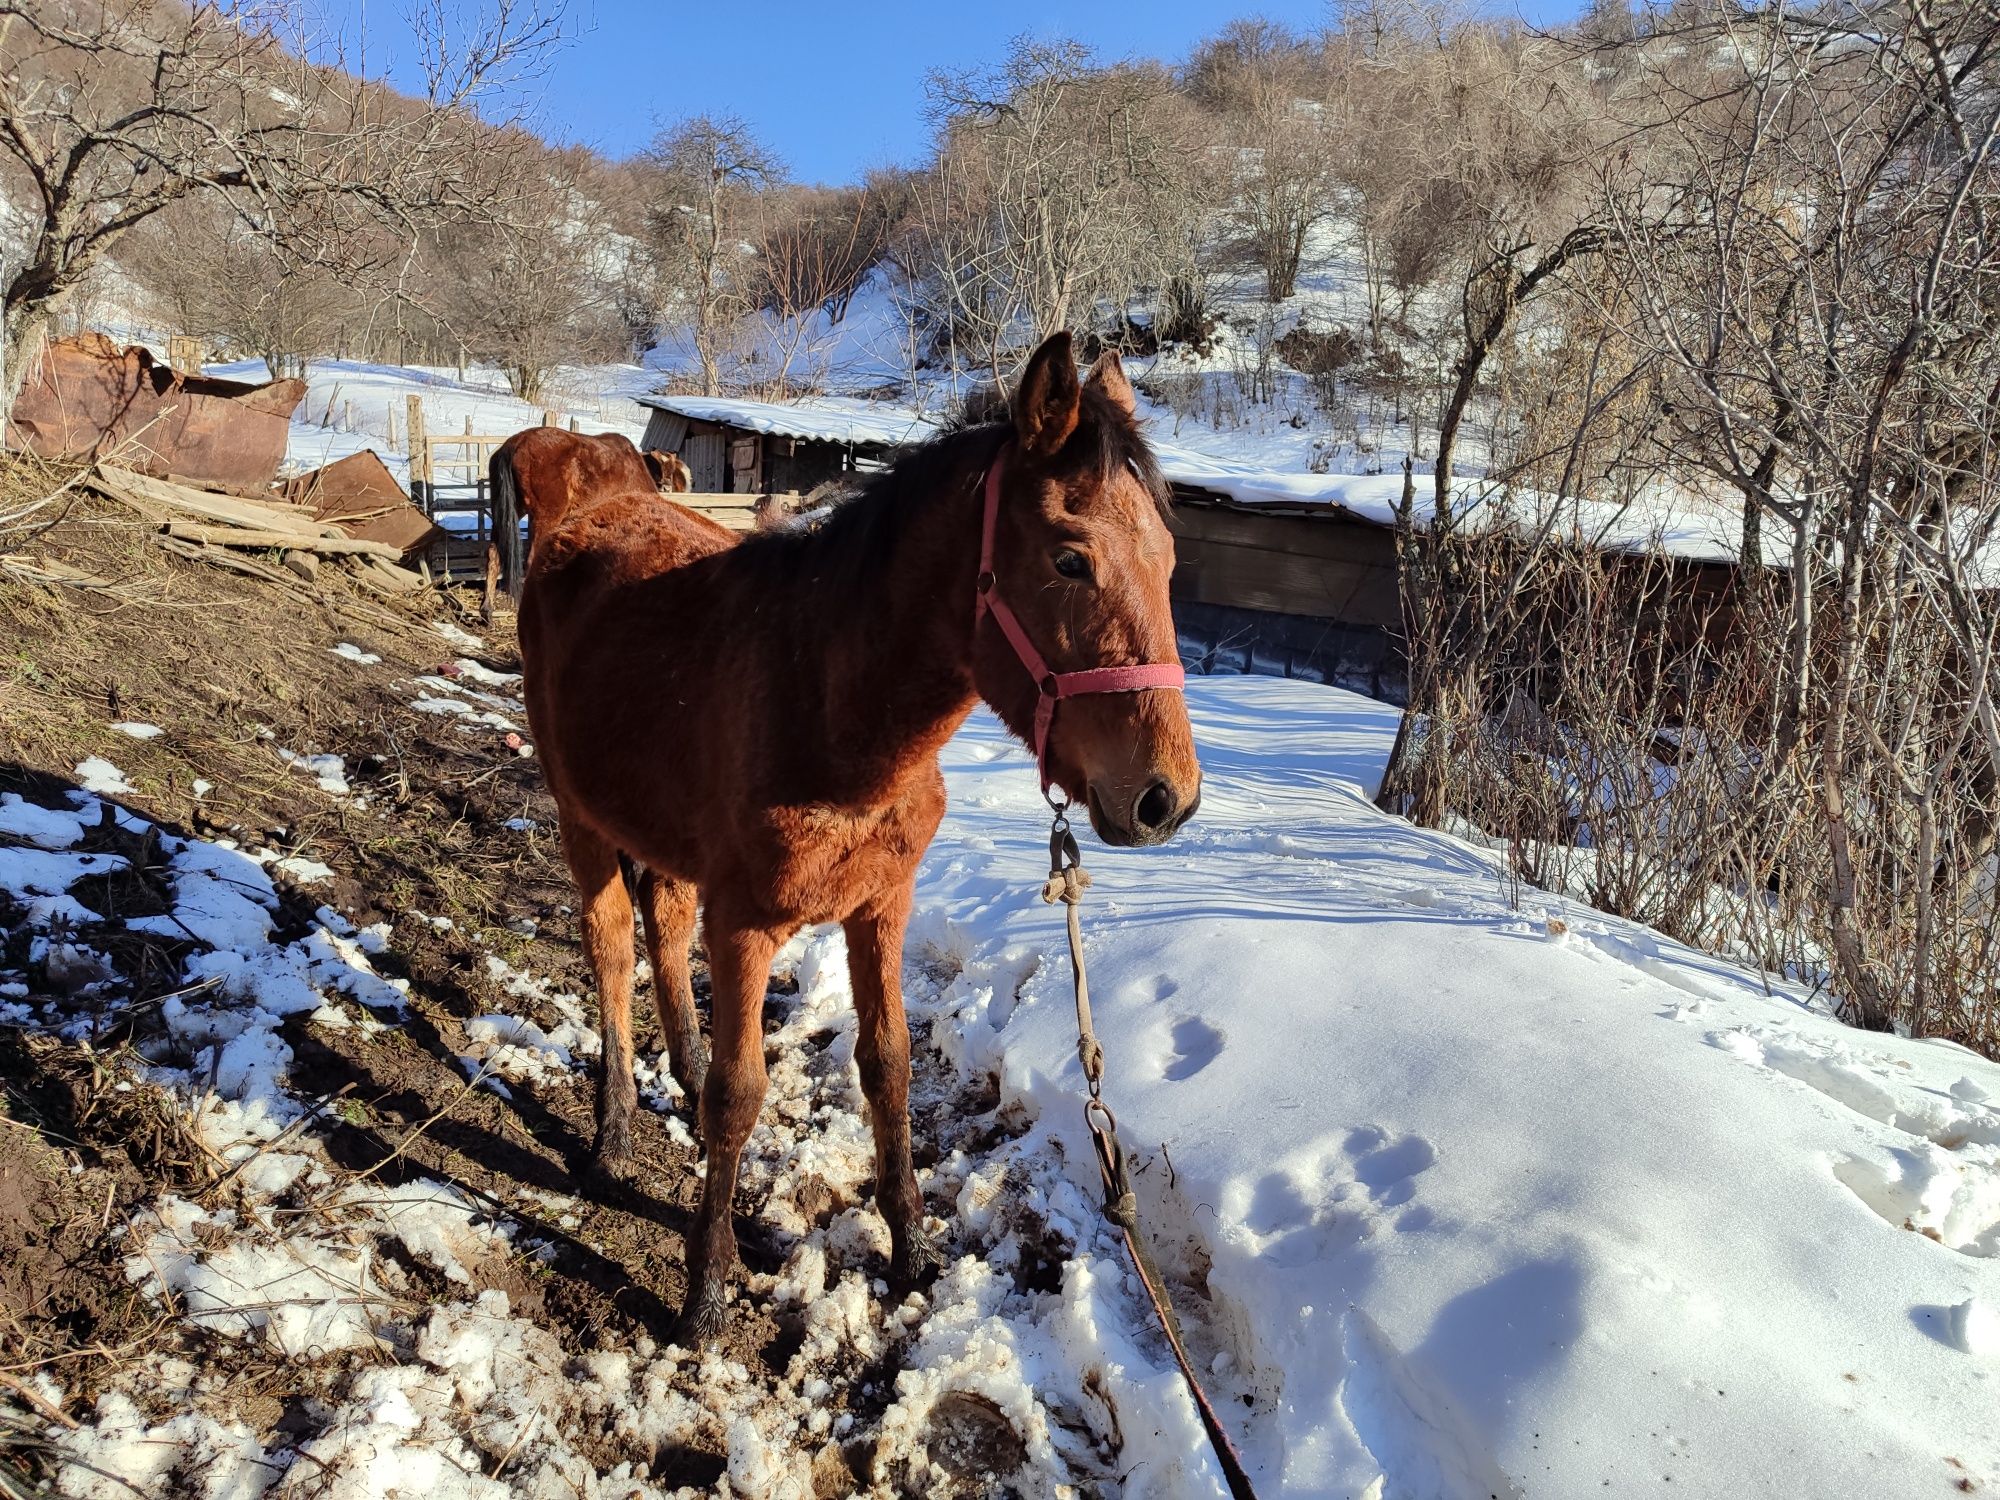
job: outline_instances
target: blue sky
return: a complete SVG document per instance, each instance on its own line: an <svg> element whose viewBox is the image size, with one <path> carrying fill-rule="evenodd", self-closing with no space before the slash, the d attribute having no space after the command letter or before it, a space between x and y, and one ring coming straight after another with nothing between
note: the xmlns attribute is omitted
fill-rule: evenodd
<svg viewBox="0 0 2000 1500"><path fill-rule="evenodd" d="M535 122L547 136L623 156L643 146L659 125L688 114L731 113L744 117L800 181L850 181L872 165L920 160L927 141L922 80L930 69L976 66L996 60L1015 35L1070 36L1089 44L1104 58L1153 57L1173 61L1238 15L1258 14L1302 28L1323 25L1329 10L1323 0L1266 0L1234 5L1215 0L1109 0L1066 6L1042 0L984 5L935 0L849 0L845 3L772 0L571 0L569 39L532 91ZM370 76L380 76L379 58L395 56L405 8L394 0L321 0L328 19L348 30L366 14ZM1579 0L1523 0L1500 6L1541 24L1575 14Z"/></svg>

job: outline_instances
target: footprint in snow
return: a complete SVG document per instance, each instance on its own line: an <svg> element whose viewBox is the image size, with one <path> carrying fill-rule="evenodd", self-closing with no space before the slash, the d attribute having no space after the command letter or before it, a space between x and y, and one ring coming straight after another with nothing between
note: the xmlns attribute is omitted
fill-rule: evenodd
<svg viewBox="0 0 2000 1500"><path fill-rule="evenodd" d="M1225 1219L1239 1223L1256 1240L1255 1251L1279 1265L1302 1265L1375 1236L1385 1223L1402 1232L1426 1229L1434 1217L1426 1207L1409 1207L1417 1192L1416 1179L1437 1162L1436 1149L1419 1135L1396 1135L1375 1124L1352 1129L1338 1146L1300 1157L1251 1184L1238 1181L1225 1191Z"/></svg>
<svg viewBox="0 0 2000 1500"><path fill-rule="evenodd" d="M1946 1091L1916 1083L1907 1062L1863 1046L1809 1037L1781 1027L1742 1026L1709 1035L1708 1042L1749 1064L1814 1091L1836 1107L1899 1134L1868 1153L1847 1156L1833 1164L1832 1176L1868 1209L1892 1227L1918 1232L1946 1247L1975 1258L2000 1258L2000 1112L1985 1101L1983 1087L1967 1078Z"/></svg>
<svg viewBox="0 0 2000 1500"><path fill-rule="evenodd" d="M1347 1367L1334 1399L1337 1407L1382 1474L1372 1491L1383 1496L1422 1496L1433 1500L1521 1500L1522 1491L1502 1470L1477 1425L1430 1370L1399 1349L1366 1313L1355 1307L1344 1316L1340 1330Z"/></svg>
<svg viewBox="0 0 2000 1500"><path fill-rule="evenodd" d="M1220 1030L1198 1017L1188 1016L1176 1021L1171 1032L1173 1054L1163 1070L1163 1077L1169 1081L1183 1081L1202 1071L1222 1053L1225 1037Z"/></svg>

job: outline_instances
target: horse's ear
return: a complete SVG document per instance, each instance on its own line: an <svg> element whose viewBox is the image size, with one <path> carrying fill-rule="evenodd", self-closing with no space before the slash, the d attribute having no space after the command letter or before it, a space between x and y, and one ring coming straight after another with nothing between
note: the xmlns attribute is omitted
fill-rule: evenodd
<svg viewBox="0 0 2000 1500"><path fill-rule="evenodd" d="M1081 392L1072 355L1070 334L1065 330L1048 337L1032 356L1013 401L1014 426L1024 451L1045 458L1059 451L1077 426Z"/></svg>
<svg viewBox="0 0 2000 1500"><path fill-rule="evenodd" d="M1120 358L1116 351L1108 349L1099 356L1086 380L1086 385L1097 389L1128 416L1136 414L1136 393L1122 366Z"/></svg>

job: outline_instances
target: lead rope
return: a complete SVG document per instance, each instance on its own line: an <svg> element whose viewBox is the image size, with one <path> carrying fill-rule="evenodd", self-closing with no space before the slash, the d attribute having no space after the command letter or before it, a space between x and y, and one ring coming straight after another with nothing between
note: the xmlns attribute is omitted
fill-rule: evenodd
<svg viewBox="0 0 2000 1500"><path fill-rule="evenodd" d="M1081 866L1079 848L1066 816L1069 804L1050 798L1053 815L1050 838L1050 873L1041 893L1045 903L1064 903L1078 1030L1078 1053L1090 1094L1084 1108L1104 1186L1106 1216L1121 1231L1128 1251L1198 1411L1233 1500L1257 1500L1249 1476L1196 1375L1163 1279L1141 1236L1135 1191L1131 1188L1115 1116L1101 1095L1105 1055L1093 1028L1079 914L1082 893L1092 882Z"/></svg>

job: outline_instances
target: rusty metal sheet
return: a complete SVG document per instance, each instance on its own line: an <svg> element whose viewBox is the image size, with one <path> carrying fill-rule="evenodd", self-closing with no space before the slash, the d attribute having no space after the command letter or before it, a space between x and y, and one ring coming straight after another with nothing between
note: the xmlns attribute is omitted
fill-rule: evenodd
<svg viewBox="0 0 2000 1500"><path fill-rule="evenodd" d="M5 435L8 446L51 458L105 459L140 472L253 496L266 493L285 454L291 415L305 395L305 382L291 378L260 385L177 373L139 346L122 349L102 335L92 333L51 343L20 391Z"/></svg>
<svg viewBox="0 0 2000 1500"><path fill-rule="evenodd" d="M275 493L287 502L310 507L317 520L338 525L348 536L397 546L407 558L443 536L443 532L409 500L379 456L372 450L362 450L324 467L282 482Z"/></svg>

